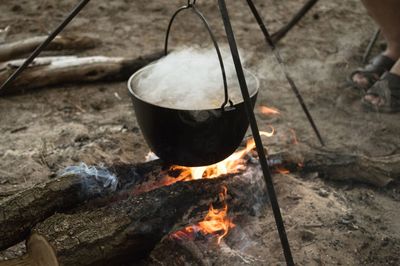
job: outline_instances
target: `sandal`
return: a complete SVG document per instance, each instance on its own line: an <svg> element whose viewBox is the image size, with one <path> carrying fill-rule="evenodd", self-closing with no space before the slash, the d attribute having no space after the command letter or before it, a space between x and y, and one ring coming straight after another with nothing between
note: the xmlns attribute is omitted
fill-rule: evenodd
<svg viewBox="0 0 400 266"><path fill-rule="evenodd" d="M349 81L353 87L362 90L366 91L376 82L377 82L384 73L389 71L395 63L396 61L382 54L380 54L372 59L370 63L363 68L352 72L348 78ZM358 73L367 80L367 84L364 86L362 86L353 79Z"/></svg>
<svg viewBox="0 0 400 266"><path fill-rule="evenodd" d="M362 101L363 106L369 110L374 111L387 113L391 113L400 111L400 76L392 73L387 72L382 78L382 79L376 82L367 92ZM365 98L365 97L369 95L377 97L378 102L374 102Z"/></svg>

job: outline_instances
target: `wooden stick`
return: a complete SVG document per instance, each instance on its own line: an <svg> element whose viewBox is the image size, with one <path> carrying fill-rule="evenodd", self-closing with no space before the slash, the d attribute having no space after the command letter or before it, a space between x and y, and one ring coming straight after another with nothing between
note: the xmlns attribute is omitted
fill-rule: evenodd
<svg viewBox="0 0 400 266"><path fill-rule="evenodd" d="M38 36L19 41L10 43L0 44L0 62L2 62L18 58L25 55L30 53L45 40L48 36ZM46 50L82 50L94 48L100 41L92 37L84 36L64 35L66 36L58 36L47 46Z"/></svg>
<svg viewBox="0 0 400 266"><path fill-rule="evenodd" d="M21 75L1 92L2 95L15 93L31 89L62 84L87 82L108 81L118 81L128 79L130 75L144 66L160 58L163 54L160 52L132 59L117 57L107 57L103 56L83 57L81 58L73 56L51 57L47 57L37 58L29 68L24 71ZM0 85L22 64L24 60L15 60L0 64Z"/></svg>

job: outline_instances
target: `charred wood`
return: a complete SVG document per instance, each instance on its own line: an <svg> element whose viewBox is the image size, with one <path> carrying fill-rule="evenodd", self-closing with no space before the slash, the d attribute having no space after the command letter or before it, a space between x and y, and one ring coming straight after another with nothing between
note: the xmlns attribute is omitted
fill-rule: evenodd
<svg viewBox="0 0 400 266"><path fill-rule="evenodd" d="M117 197L116 193L109 187L105 187L103 182L96 180L94 176L83 176L75 174L68 174L52 179L45 183L37 185L17 193L0 201L0 250L5 249L23 240L28 236L31 229L39 222L49 217L57 212L64 212L77 207L88 201L96 199L99 205L101 201L108 202L112 199L106 197ZM111 170L118 178L118 183L117 191L127 190L146 177L148 172L152 170L159 170L160 164L158 161L135 165L115 165Z"/></svg>

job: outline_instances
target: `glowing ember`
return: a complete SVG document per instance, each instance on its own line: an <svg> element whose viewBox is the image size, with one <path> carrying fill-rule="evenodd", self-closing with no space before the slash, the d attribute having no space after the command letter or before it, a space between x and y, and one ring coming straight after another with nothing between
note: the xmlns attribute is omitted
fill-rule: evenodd
<svg viewBox="0 0 400 266"><path fill-rule="evenodd" d="M276 115L280 114L279 110L274 108L264 106L260 106L260 112L265 115Z"/></svg>
<svg viewBox="0 0 400 266"><path fill-rule="evenodd" d="M227 215L228 210L228 206L226 203L227 188L224 185L223 190L220 194L220 199L223 203L223 207L219 209L214 208L212 204L211 204L208 212L204 220L195 225L191 225L181 230L171 234L171 237L177 239L194 239L196 234L200 233L204 235L210 235L217 236L217 243L220 244L222 239L228 234L229 230L235 226L231 219Z"/></svg>
<svg viewBox="0 0 400 266"><path fill-rule="evenodd" d="M290 172L289 170L282 167L276 167L274 168L275 172L282 174L289 174Z"/></svg>
<svg viewBox="0 0 400 266"><path fill-rule="evenodd" d="M261 136L271 137L275 134L275 130L271 125L270 128L271 126L271 131L269 132L263 131L259 131L259 132Z"/></svg>

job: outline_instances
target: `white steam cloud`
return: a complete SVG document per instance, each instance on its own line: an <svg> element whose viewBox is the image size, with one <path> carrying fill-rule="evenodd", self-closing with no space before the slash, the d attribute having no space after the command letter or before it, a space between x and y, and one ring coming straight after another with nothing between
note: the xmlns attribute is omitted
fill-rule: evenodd
<svg viewBox="0 0 400 266"><path fill-rule="evenodd" d="M203 49L187 48L172 53L158 61L140 75L137 80L133 80L133 90L140 98L146 101L160 106L178 109L195 110L220 108L224 100L224 90L221 69L215 49ZM226 52L222 51L228 83L229 97L235 103L243 102L239 87L234 66L230 54ZM255 77L246 72L246 77L251 95L257 88L258 83Z"/></svg>

